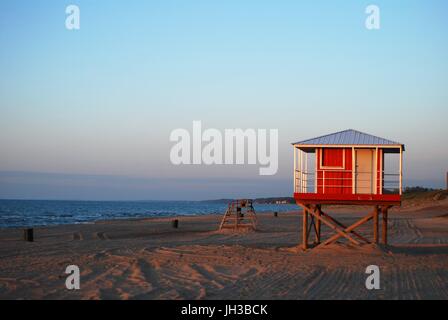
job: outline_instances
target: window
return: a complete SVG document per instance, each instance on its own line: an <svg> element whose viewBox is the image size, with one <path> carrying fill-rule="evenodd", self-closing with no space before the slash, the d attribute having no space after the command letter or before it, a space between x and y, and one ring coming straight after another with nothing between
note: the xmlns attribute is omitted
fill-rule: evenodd
<svg viewBox="0 0 448 320"><path fill-rule="evenodd" d="M323 148L321 154L321 167L324 168L344 168L345 160L345 154L344 149L328 148Z"/></svg>

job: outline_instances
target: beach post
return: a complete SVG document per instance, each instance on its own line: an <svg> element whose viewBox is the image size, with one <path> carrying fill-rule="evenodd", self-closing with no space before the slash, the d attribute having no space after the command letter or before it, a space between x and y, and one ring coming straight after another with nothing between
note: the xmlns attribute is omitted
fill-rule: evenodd
<svg viewBox="0 0 448 320"><path fill-rule="evenodd" d="M274 217L278 217L278 212L276 210L274 213Z"/></svg>
<svg viewBox="0 0 448 320"><path fill-rule="evenodd" d="M33 228L26 228L22 231L24 231L24 241L31 242L35 241L34 240L34 235Z"/></svg>
<svg viewBox="0 0 448 320"><path fill-rule="evenodd" d="M178 219L174 219L173 221L172 219L172 227L176 229L177 229L179 224L179 220Z"/></svg>

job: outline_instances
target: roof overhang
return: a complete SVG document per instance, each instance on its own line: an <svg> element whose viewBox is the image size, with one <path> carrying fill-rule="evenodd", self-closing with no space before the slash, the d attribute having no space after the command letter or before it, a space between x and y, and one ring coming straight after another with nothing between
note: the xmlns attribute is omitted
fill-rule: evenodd
<svg viewBox="0 0 448 320"><path fill-rule="evenodd" d="M309 151L310 152L314 152L314 149L319 148L357 148L376 149L376 148L380 149L384 149L386 153L398 153L401 151L399 150L405 151L405 146L401 144L393 145L338 145L328 145L318 144L320 145L314 144L297 144L293 143L292 145L296 148Z"/></svg>

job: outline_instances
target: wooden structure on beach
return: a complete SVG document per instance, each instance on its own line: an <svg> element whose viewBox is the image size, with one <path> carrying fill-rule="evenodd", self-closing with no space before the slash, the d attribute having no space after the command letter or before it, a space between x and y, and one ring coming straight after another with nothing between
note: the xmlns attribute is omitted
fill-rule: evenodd
<svg viewBox="0 0 448 320"><path fill-rule="evenodd" d="M296 202L303 210L303 226L302 245L304 250L308 249L309 236L313 230L315 234L314 246L327 245L343 238L354 244L371 243L368 239L355 230L367 222L373 219L373 243L379 243L379 220L382 216L382 242L387 245L387 233L388 211L392 206L401 206L402 182L402 164L404 145L393 141L374 136L354 130L347 130L294 143L294 197ZM349 226L343 224L322 210L323 204L327 208L333 205L349 205L368 206L372 207L372 211L355 223ZM385 156L389 154L398 154L398 162L394 172L385 172ZM321 236L321 229L322 223L335 232L333 236L323 240Z"/></svg>
<svg viewBox="0 0 448 320"><path fill-rule="evenodd" d="M235 200L229 203L228 207L225 213L219 228L220 230L225 229L233 229L237 230L242 229L251 229L256 230L257 220L254 207L253 206L253 201L249 199L243 199L239 200Z"/></svg>

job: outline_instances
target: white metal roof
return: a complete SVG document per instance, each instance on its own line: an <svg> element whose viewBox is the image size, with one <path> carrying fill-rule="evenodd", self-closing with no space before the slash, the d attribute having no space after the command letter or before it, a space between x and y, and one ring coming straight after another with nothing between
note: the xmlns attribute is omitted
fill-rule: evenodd
<svg viewBox="0 0 448 320"><path fill-rule="evenodd" d="M346 130L318 137L293 143L293 145L350 145L389 146L402 146L404 149L404 145L400 143L368 134L352 129Z"/></svg>

